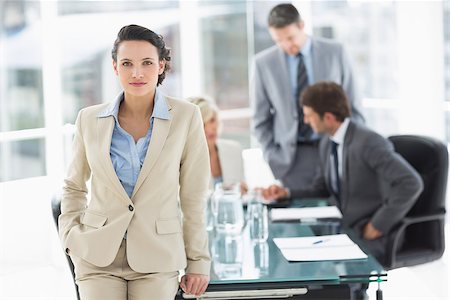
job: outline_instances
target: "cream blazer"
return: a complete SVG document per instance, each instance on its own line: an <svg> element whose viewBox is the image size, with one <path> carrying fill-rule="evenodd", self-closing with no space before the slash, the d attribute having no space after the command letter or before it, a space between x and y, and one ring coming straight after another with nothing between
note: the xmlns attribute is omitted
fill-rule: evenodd
<svg viewBox="0 0 450 300"><path fill-rule="evenodd" d="M64 184L59 221L59 233L65 251L99 267L105 267L112 263L126 232L127 259L131 268L137 272L147 273L154 272L167 272L185 269L187 273L210 274L210 258L204 218L204 208L210 175L209 157L201 115L197 106L165 96L171 119L165 120L155 118L153 130L147 154L130 200L114 170L110 157L110 145L115 122L112 116L104 118L96 117L110 104L101 104L83 109L79 112L76 122L76 130L73 145L73 155ZM87 181L91 177L91 200L87 201Z"/></svg>

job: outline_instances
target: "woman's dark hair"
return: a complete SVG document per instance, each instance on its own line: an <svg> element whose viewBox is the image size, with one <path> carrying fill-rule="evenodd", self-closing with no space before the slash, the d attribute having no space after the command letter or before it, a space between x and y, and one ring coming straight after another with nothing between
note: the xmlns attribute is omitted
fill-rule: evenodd
<svg viewBox="0 0 450 300"><path fill-rule="evenodd" d="M162 36L157 34L151 30L141 26L137 25L128 25L121 28L114 43L111 53L112 55L112 59L117 63L117 52L120 44L124 41L146 41L150 43L157 48L159 61L165 60L165 67L163 73L158 76L158 80L157 85L160 85L163 81L166 75L166 72L170 70L170 49L166 47Z"/></svg>
<svg viewBox="0 0 450 300"><path fill-rule="evenodd" d="M300 105L310 107L322 118L327 111L333 114L339 122L343 122L346 118L350 116L350 106L346 94L340 85L330 81L322 81L308 87L302 92L300 100Z"/></svg>

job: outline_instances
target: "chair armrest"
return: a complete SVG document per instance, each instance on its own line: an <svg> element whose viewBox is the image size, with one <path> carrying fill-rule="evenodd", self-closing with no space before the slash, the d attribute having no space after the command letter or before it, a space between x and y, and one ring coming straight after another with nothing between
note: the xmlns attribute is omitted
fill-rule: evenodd
<svg viewBox="0 0 450 300"><path fill-rule="evenodd" d="M398 224L394 230L389 233L389 238L387 242L387 249L391 249L386 253L389 253L386 261L390 266L395 259L397 249L399 246L399 237L401 233L405 231L405 229L411 225L416 224L439 220L445 221L445 210L441 212L434 214L419 216L406 217Z"/></svg>
<svg viewBox="0 0 450 300"><path fill-rule="evenodd" d="M405 217L400 223L396 231L406 227L412 224L425 222L437 220L446 218L445 217L445 211L440 213L428 215L409 217Z"/></svg>

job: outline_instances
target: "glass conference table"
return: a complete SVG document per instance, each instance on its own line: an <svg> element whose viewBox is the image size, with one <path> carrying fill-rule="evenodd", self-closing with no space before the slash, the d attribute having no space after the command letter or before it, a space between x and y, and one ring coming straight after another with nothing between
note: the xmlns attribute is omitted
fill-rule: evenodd
<svg viewBox="0 0 450 300"><path fill-rule="evenodd" d="M200 299L350 299L350 290L357 284L365 284L371 282L381 282L387 280L387 273L374 257L369 254L362 241L355 237L351 232L342 229L338 220L323 221L303 223L299 222L269 222L269 237L266 243L255 243L250 240L248 226L245 226L241 234L233 235L214 232L210 232L209 240L212 259L211 280L206 293ZM285 237L316 236L340 233L346 233L368 254L368 258L353 260L302 262L288 262L274 243L272 238ZM295 200L294 207L326 205L326 200ZM180 292L176 299L196 299L186 295L182 296Z"/></svg>

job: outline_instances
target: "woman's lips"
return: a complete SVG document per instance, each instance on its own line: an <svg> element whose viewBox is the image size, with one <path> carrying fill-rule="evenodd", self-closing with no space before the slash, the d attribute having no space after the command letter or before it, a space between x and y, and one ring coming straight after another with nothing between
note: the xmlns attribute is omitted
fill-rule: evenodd
<svg viewBox="0 0 450 300"><path fill-rule="evenodd" d="M132 82L129 84L136 87L140 87L146 84L145 82Z"/></svg>

